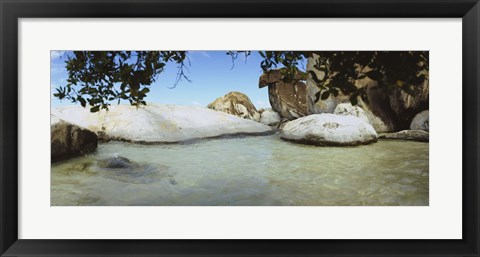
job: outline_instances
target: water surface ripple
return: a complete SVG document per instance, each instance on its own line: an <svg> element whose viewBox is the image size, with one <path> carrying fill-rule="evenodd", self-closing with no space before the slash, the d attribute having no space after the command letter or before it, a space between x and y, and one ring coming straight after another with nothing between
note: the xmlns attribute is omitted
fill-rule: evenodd
<svg viewBox="0 0 480 257"><path fill-rule="evenodd" d="M135 205L181 206L190 205L241 205L245 206L270 205L313 205L317 206L386 205L428 205L429 201L428 143L394 140L382 140L372 145L353 147L318 147L291 143L280 140L277 135L231 138L204 140L187 144L143 145L115 142L101 144L95 153L82 157L53 164L51 174L51 204L55 206L62 205L107 205L112 206ZM113 156L122 156L138 164L139 170L117 172L100 168L97 163Z"/></svg>

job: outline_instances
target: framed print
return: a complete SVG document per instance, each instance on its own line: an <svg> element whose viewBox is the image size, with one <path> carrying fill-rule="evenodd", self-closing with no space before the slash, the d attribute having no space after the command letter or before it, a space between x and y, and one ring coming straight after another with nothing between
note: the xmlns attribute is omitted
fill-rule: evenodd
<svg viewBox="0 0 480 257"><path fill-rule="evenodd" d="M233 1L38 1L1 1L1 160L1 212L0 248L2 256L122 256L215 255L388 256L478 256L478 119L479 3L473 0L465 1L263 1L242 3Z"/></svg>

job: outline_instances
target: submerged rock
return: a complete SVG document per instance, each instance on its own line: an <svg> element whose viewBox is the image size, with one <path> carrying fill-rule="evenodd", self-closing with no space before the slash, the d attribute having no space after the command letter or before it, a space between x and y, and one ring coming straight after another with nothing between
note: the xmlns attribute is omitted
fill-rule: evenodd
<svg viewBox="0 0 480 257"><path fill-rule="evenodd" d="M135 166L129 159L122 157L115 157L117 156L103 160L99 162L100 167L104 168L115 169L131 169L135 167Z"/></svg>
<svg viewBox="0 0 480 257"><path fill-rule="evenodd" d="M214 110L219 111L225 112L239 117L256 121L260 121L260 114L255 107L248 97L248 96L244 94L239 92L233 91L223 96L218 98L208 105L207 107Z"/></svg>
<svg viewBox="0 0 480 257"><path fill-rule="evenodd" d="M410 140L422 142L429 142L429 132L428 132L421 130L404 130L399 132L391 133L382 133L378 138L393 139Z"/></svg>
<svg viewBox="0 0 480 257"><path fill-rule="evenodd" d="M371 125L359 118L351 115L347 116L330 114L314 114L286 123L280 133L281 138L283 139L300 143L324 146L352 146L372 143L377 141L377 134Z"/></svg>
<svg viewBox="0 0 480 257"><path fill-rule="evenodd" d="M51 158L52 162L65 159L70 157L79 156L93 151L97 148L98 142L96 134L91 131L65 121L51 114Z"/></svg>
<svg viewBox="0 0 480 257"><path fill-rule="evenodd" d="M52 110L52 113L72 123L80 125L93 131L102 136L102 140L117 140L138 143L172 143L204 138L209 138L230 135L261 135L274 133L270 127L254 121L237 117L233 115L201 107L150 104L147 106L137 107L126 105L111 105L108 112L104 110L97 113L92 113L87 109L77 106L60 107Z"/></svg>
<svg viewBox="0 0 480 257"><path fill-rule="evenodd" d="M172 175L167 172L170 169L166 166L160 166L158 165L154 166L147 164L142 164L133 162L126 158L114 156L113 157L98 161L96 172L101 175L105 178L119 181L127 183L138 184L144 184L153 183L161 180L165 178L170 178L169 181L173 186L172 180L175 181L172 177Z"/></svg>

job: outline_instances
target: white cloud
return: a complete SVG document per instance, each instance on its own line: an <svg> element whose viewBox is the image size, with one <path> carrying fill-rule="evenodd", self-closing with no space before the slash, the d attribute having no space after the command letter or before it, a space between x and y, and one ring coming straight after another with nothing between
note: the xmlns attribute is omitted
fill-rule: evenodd
<svg viewBox="0 0 480 257"><path fill-rule="evenodd" d="M200 102L196 101L194 101L190 103L193 105L198 106L203 106Z"/></svg>

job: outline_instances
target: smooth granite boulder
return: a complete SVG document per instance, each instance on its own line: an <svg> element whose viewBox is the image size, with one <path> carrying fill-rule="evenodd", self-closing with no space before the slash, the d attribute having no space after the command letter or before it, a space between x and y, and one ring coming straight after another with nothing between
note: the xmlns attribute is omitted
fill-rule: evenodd
<svg viewBox="0 0 480 257"><path fill-rule="evenodd" d="M159 143L170 143L187 141L196 139L209 138L231 135L261 135L273 133L271 128L253 120L245 119L223 112L213 110L203 107L168 105L148 104L150 105L138 107L127 105L114 105L110 106L108 111L103 110L96 113L91 113L88 108L84 108L77 106L60 107L52 110L55 115L72 123L86 128L97 133L102 141L114 140L148 144Z"/></svg>
<svg viewBox="0 0 480 257"><path fill-rule="evenodd" d="M373 127L363 120L357 117L349 115L349 116L329 114L314 114L288 122L282 129L280 133L281 138L290 141L307 144L323 146L352 146L373 143L377 141L377 134Z"/></svg>

